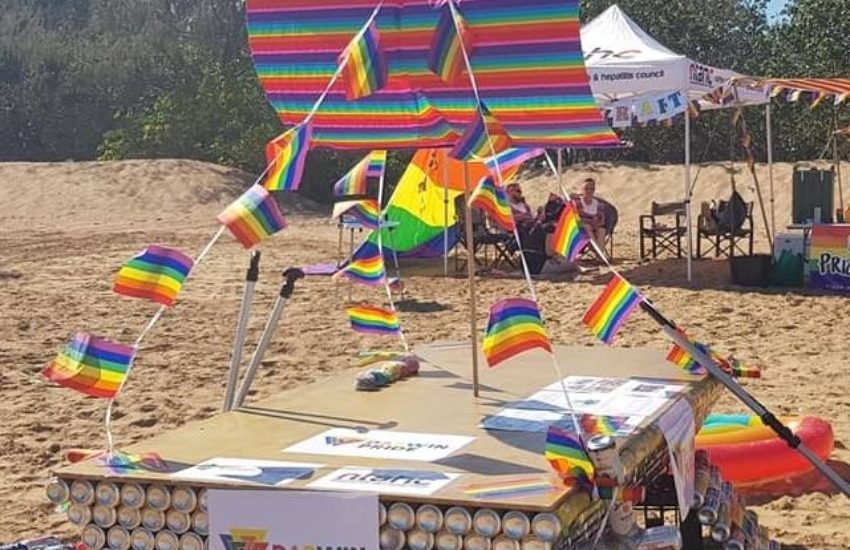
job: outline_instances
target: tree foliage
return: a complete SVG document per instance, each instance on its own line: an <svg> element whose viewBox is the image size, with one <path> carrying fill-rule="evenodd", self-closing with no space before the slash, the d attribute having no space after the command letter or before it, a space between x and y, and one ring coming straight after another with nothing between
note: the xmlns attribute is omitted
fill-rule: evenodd
<svg viewBox="0 0 850 550"><path fill-rule="evenodd" d="M263 145L282 129L257 82L246 46L243 0L6 0L0 19L0 160L41 160L182 157L206 160L260 172L264 164ZM845 0L791 0L779 22L767 22L766 0L715 0L709 4L687 0L618 0L622 8L652 35L670 48L705 63L757 76L850 76L850 4ZM817 157L835 125L850 125L850 105L836 108L826 104L813 110L802 104L774 104L775 156L779 161ZM671 128L642 128L627 131L625 137L636 142L632 150L591 153L595 157L661 162L682 162L682 122ZM737 155L729 111L703 114L693 125L694 160L726 160ZM357 161L354 153L319 151L310 153L307 190L317 198L326 198L329 184ZM751 109L745 116L759 143L763 144L764 126L761 110ZM585 21L607 8L613 0L581 0ZM409 154L393 153L390 180L400 172Z"/></svg>

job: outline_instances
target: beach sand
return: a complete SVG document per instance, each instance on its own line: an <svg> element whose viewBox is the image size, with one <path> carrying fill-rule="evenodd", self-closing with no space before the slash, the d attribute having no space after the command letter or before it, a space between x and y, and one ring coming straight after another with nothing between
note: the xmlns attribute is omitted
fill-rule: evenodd
<svg viewBox="0 0 850 550"><path fill-rule="evenodd" d="M0 163L0 426L0 542L48 532L72 534L62 514L55 513L43 495L48 472L63 464L63 451L73 447L102 448L105 444L102 421L106 403L48 383L38 373L74 331L81 329L131 344L157 308L154 304L113 295L110 284L119 265L148 244L161 243L195 255L218 229L214 216L253 180L243 172L191 161L162 160L103 163ZM602 165L573 167L564 175L569 189L578 191L581 175L594 174L599 194L620 207L615 256L624 275L646 293L660 309L697 337L748 362L767 366L764 379L744 383L758 399L780 415L817 415L831 421L837 441L832 460L847 473L850 435L850 342L847 338L850 307L846 297L795 290L753 290L730 285L726 261L695 261L693 282L685 281L685 260L667 259L641 264L635 261L637 219L654 200L678 200L682 193L682 166ZM209 417L220 410L248 253L226 232L188 281L176 307L168 311L144 342L130 378L115 406L114 431L119 448L192 421ZM324 276L300 282L265 358L249 399L257 399L351 367L354 352L380 342L349 331L342 306L347 292ZM283 267L336 260L338 233L325 210L315 210L304 200L285 196L290 227L263 244L262 270L248 342L251 350L278 291ZM797 497L781 497L755 507L762 521L781 542L808 548L850 548L850 499L816 493ZM405 276L408 303L400 316L410 342L468 338L467 287L462 277ZM608 280L604 270L582 274L569 281L537 283L539 301L555 342L599 346L580 323L582 313ZM619 334L615 345L668 348L668 343L650 319L636 313ZM514 279L478 279L479 330L483 330L488 305L502 297L523 294L524 282ZM725 164L701 169L694 202L728 197L730 180ZM776 166L776 219L780 228L790 221L790 164ZM535 206L558 185L552 177L540 175L525 181L526 192ZM716 412L746 412L744 406L727 396L717 405ZM737 175L737 185L747 201L755 197L748 174ZM759 250L767 251L761 214L755 210ZM355 288L354 298L375 299L374 290ZM757 169L767 201L768 180L764 166Z"/></svg>

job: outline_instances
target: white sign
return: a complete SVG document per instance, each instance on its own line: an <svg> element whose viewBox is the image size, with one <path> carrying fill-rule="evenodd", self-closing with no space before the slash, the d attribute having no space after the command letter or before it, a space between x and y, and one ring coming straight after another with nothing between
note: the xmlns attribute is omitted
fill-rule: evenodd
<svg viewBox="0 0 850 550"><path fill-rule="evenodd" d="M423 495L429 495L442 488L461 475L460 474L417 470L385 469L365 469L353 467L345 467L311 483L308 487L318 489L329 489L349 491L361 491L385 494Z"/></svg>
<svg viewBox="0 0 850 550"><path fill-rule="evenodd" d="M378 495L270 490L225 490L211 489L208 494L209 524L209 545L211 550L296 550L316 550L320 548L344 548L348 550L378 550Z"/></svg>
<svg viewBox="0 0 850 550"><path fill-rule="evenodd" d="M499 410L496 414L485 417L480 426L485 429L492 430L515 431L546 433L550 426L554 425L560 428L575 433L575 426L572 415L566 412L535 409L527 409L506 407ZM626 436L632 433L640 423L643 418L635 416L617 417L606 416L615 427L614 435ZM577 415L580 422L586 421L587 415Z"/></svg>
<svg viewBox="0 0 850 550"><path fill-rule="evenodd" d="M694 493L694 451L695 423L692 409L686 400L681 399L662 415L658 422L667 443L671 469L676 489L680 512L684 518L690 509Z"/></svg>
<svg viewBox="0 0 850 550"><path fill-rule="evenodd" d="M308 479L322 464L259 460L236 458L213 458L186 469L177 472L172 475L177 478L205 481L252 483L271 486L280 486L288 484L297 479Z"/></svg>
<svg viewBox="0 0 850 550"><path fill-rule="evenodd" d="M376 430L363 432L342 428L333 428L282 450L285 452L341 456L427 461L435 461L446 457L473 441L474 437L441 434L400 432Z"/></svg>

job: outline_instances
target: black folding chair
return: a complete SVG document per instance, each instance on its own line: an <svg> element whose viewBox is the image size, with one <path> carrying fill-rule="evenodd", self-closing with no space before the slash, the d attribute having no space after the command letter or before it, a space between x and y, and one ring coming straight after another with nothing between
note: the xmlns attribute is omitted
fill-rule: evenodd
<svg viewBox="0 0 850 550"><path fill-rule="evenodd" d="M465 227L466 205L463 195L459 195L455 200L456 226L458 237L458 245L465 249L467 258L472 258L476 265L486 268L495 268L507 263L512 269L517 267L514 257L515 250L511 245L515 240L512 234L494 231L489 228L485 213L475 207L471 211L473 242L471 248L467 243ZM461 269L461 261L456 246L455 261L456 270ZM483 261L478 259L477 255L479 251L483 252ZM489 251L492 251L493 258L491 262Z"/></svg>
<svg viewBox="0 0 850 550"><path fill-rule="evenodd" d="M677 258L682 258L682 240L687 232L685 202L658 203L653 201L651 207L651 213L647 215L641 215L639 219L640 255L641 261L648 256L647 245L648 240L652 258L656 259L661 253L673 254Z"/></svg>
<svg viewBox="0 0 850 550"><path fill-rule="evenodd" d="M752 256L754 247L753 212L753 201L747 203L742 221L735 220L730 226L713 219L709 221L701 213L698 217L697 258L709 257L713 252L714 257L732 257L738 255L747 255ZM703 254L702 246L703 241L708 242L708 247Z"/></svg>

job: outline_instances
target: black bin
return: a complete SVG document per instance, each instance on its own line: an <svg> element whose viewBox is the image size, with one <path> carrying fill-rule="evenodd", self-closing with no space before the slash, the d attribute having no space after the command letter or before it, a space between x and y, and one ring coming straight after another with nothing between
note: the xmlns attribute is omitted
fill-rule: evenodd
<svg viewBox="0 0 850 550"><path fill-rule="evenodd" d="M733 283L743 286L752 287L764 287L769 286L772 280L772 256L768 254L756 254L751 256L738 256L730 258L730 265L731 279Z"/></svg>

